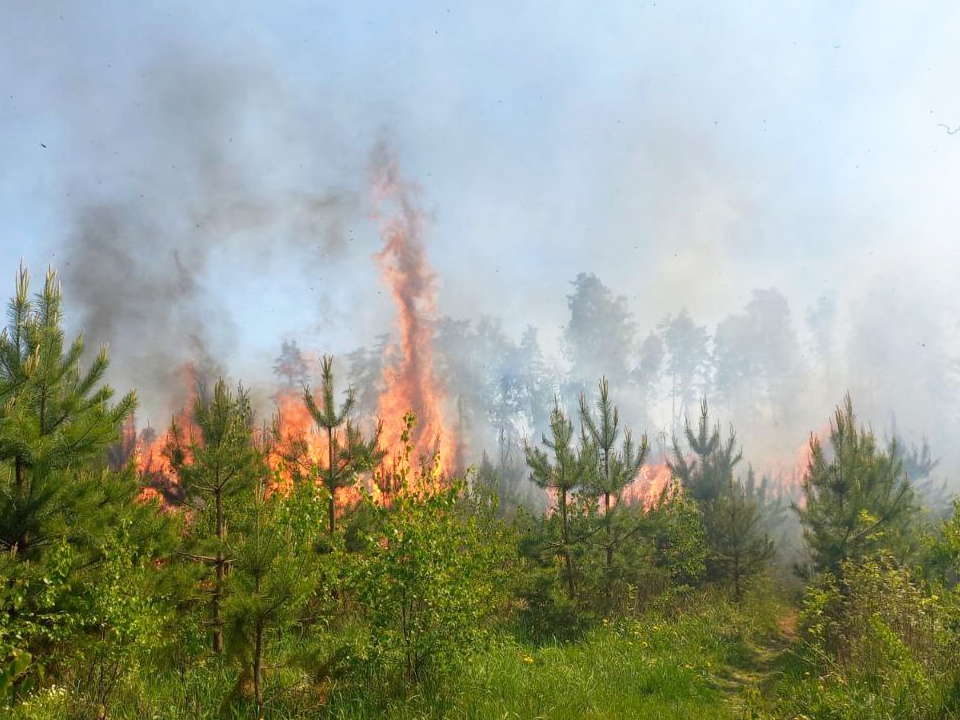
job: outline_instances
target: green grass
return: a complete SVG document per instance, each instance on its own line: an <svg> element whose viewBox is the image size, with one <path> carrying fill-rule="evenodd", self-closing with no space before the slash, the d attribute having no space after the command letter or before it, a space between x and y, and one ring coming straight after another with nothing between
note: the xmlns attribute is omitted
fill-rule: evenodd
<svg viewBox="0 0 960 720"><path fill-rule="evenodd" d="M731 717L721 695L711 680L711 669L720 667L722 653L713 648L702 648L692 641L676 644L664 640L657 630L635 635L608 629L591 632L582 642L538 648L504 643L466 665L458 679L450 678L447 691L422 693L412 699L381 705L350 702L349 696L333 699L330 716L338 718L367 718L382 717L404 719L443 717L452 718L532 718L571 719L688 717L694 713L703 718Z"/></svg>
<svg viewBox="0 0 960 720"><path fill-rule="evenodd" d="M776 609L770 605L759 612L737 613L729 604L713 599L675 619L653 614L600 626L575 643L552 643L538 647L503 637L488 651L470 659L448 675L438 685L426 686L415 696L379 703L355 690L334 694L328 706L329 717L341 719L388 718L394 720L449 718L456 720L485 720L495 718L570 720L600 720L695 717L701 720L743 717L740 701L741 678L754 659L753 644L776 632Z"/></svg>
<svg viewBox="0 0 960 720"><path fill-rule="evenodd" d="M388 697L371 691L372 682L345 682L326 694L305 684L294 670L271 677L270 702L264 718L364 720L369 719L405 720L447 718L454 720L536 719L569 720L642 720L648 718L694 718L701 720L744 718L741 698L751 681L757 644L776 633L778 608L768 600L760 600L741 612L716 597L685 601L695 606L675 618L653 613L600 625L575 642L535 644L519 641L514 634L501 630L485 650L460 661L447 660L444 672L414 690ZM183 675L174 672L144 676L138 686L127 689L108 717L166 720L220 718L220 703L233 687L235 675L215 662L191 668ZM17 720L49 720L69 716L63 693L25 704L16 716ZM247 704L226 716L253 718L253 709Z"/></svg>

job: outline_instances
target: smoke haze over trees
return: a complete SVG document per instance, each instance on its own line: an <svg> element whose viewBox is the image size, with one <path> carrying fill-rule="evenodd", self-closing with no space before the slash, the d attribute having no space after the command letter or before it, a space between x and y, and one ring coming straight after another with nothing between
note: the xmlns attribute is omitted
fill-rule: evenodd
<svg viewBox="0 0 960 720"><path fill-rule="evenodd" d="M250 383L258 408L271 405L272 369L284 342L298 344L313 375L322 351L348 359L360 409L369 410L382 372L382 339L392 333L392 310L372 257L380 245L367 186L371 149L385 138L423 193L426 253L436 273L438 369L449 389L447 419L463 424L471 461L506 438L535 437L545 426L554 394L570 405L605 373L631 425L666 437L677 431L703 395L747 437L757 472L790 471L809 432L825 428L824 411L849 389L863 419L917 442L925 436L941 464L934 473L956 477L958 304L951 285L960 266L951 230L959 224L950 194L957 146L936 124L960 110L943 101L944 69L917 58L896 67L877 57L913 57L914 39L892 9L852 5L831 29L812 29L817 10L798 4L743 28L745 57L731 56L724 39L730 13L681 2L674 16L625 3L582 15L569 7L546 18L535 6L518 13L496 64L483 60L496 15L427 3L412 16L370 25L344 5L326 17L286 9L240 10L226 25L212 6L182 23L186 2L160 11L95 4L81 13L18 2L0 32L11 58L0 71L4 87L0 147L16 180L0 185L0 208L9 222L0 250L6 266L57 264L70 305L69 326L86 332L88 347L115 341L110 382L140 391L140 419L161 427L187 397L178 373L185 362L210 378L221 371ZM925 45L950 58L958 17L948 13ZM789 96L778 91L787 75L797 81ZM71 47L70 54L41 53L39 47ZM841 87L884 88L849 96ZM295 25L296 42L276 42ZM595 40L612 39L598 58ZM543 37L533 51L522 38Z"/></svg>

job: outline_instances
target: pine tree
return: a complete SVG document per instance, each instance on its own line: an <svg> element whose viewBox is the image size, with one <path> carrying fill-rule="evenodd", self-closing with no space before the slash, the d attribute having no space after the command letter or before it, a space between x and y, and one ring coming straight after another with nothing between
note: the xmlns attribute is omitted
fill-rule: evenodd
<svg viewBox="0 0 960 720"><path fill-rule="evenodd" d="M710 426L708 402L704 398L701 402L701 410L696 433L693 429L688 419L685 424L684 433L687 444L693 456L691 459L683 452L677 439L673 439L673 457L669 463L671 470L680 481L685 493L700 505L708 503L716 498L727 489L728 479L737 463L742 460L742 453L736 448L736 436L732 428L726 441L722 440L719 423Z"/></svg>
<svg viewBox="0 0 960 720"><path fill-rule="evenodd" d="M849 394L842 407L838 407L830 427L831 458L817 437L810 439L811 457L808 474L802 485L804 503L793 506L804 528L804 537L811 552L815 570L841 576L843 562L848 560L859 561L871 553L881 550L896 551L909 534L916 511L912 489L903 468L900 452L893 442L885 451L879 447L872 431L858 425Z"/></svg>
<svg viewBox="0 0 960 720"><path fill-rule="evenodd" d="M620 438L619 412L610 399L608 382L604 376L599 382L599 396L596 403L597 418L592 413L585 396L580 395L580 410L581 422L585 433L584 447L596 453L596 469L590 480L590 490L603 500L603 522L605 538L602 544L605 554L605 569L606 573L605 594L609 604L612 583L614 550L622 539L615 529L614 516L620 506L621 494L624 488L634 480L649 452L647 439L644 435L638 448L634 448L630 430L623 431L623 443L619 451L616 446Z"/></svg>
<svg viewBox="0 0 960 720"><path fill-rule="evenodd" d="M295 340L293 341L283 341L280 354L276 359L273 366L274 373L283 380L288 390L302 385L307 381L308 371L303 355Z"/></svg>
<svg viewBox="0 0 960 720"><path fill-rule="evenodd" d="M733 582L736 601L741 601L743 580L761 570L774 554L774 545L762 531L761 518L756 500L748 496L745 487L731 477L727 490L712 501L704 516L707 543L712 552L712 561L717 570Z"/></svg>
<svg viewBox="0 0 960 720"><path fill-rule="evenodd" d="M230 653L242 666L241 682L248 677L252 682L258 718L263 710L264 662L271 631L280 631L295 619L311 595L317 590L320 558L314 546L316 528L323 518L323 490L312 484L296 484L288 498L281 493L270 493L266 473L255 483L252 494L227 543L232 560L224 610L227 646ZM328 551L324 557L328 563L333 556Z"/></svg>
<svg viewBox="0 0 960 720"><path fill-rule="evenodd" d="M262 469L262 462L253 438L254 417L247 393L241 385L234 394L220 378L210 396L201 389L195 402L193 420L199 432L199 437L189 437L187 431L174 420L171 425L169 442L165 451L184 491L186 502L196 513L191 529L186 557L214 571L213 585L210 594L210 624L213 652L220 653L223 648L223 629L222 612L227 574L231 562L227 544L228 526L242 518L244 505Z"/></svg>
<svg viewBox="0 0 960 720"><path fill-rule="evenodd" d="M133 502L140 488L131 467L108 468L108 449L120 438L120 429L136 406L133 392L112 404L113 390L102 382L109 363L102 347L85 372L81 367L84 345L82 335L67 345L63 331L60 287L52 270L48 272L42 292L31 299L28 273L21 267L9 311L9 324L0 334L0 632L1 664L10 645L32 656L28 681L59 680L66 673L94 674L96 681L83 682L78 692L85 700L96 696L102 703L129 668L135 665L150 633L156 634L152 621L159 615L150 598L157 575L152 561L163 554L173 539L170 526L152 505Z"/></svg>
<svg viewBox="0 0 960 720"><path fill-rule="evenodd" d="M86 463L102 459L107 448L118 439L123 421L133 413L137 399L132 391L112 406L113 390L102 382L108 365L106 349L102 347L85 372L80 369L84 346L81 334L67 347L62 326L61 292L55 272L48 271L42 292L33 299L29 297L29 274L22 266L17 277L16 293L9 305L7 326L0 335L0 463L10 468L10 478L0 481L0 544L28 559L58 535L71 534L77 539L97 528L96 511L104 506L103 493L115 489L103 485L101 478L80 471Z"/></svg>
<svg viewBox="0 0 960 720"><path fill-rule="evenodd" d="M560 539L554 546L564 562L568 593L571 600L575 595L575 582L572 550L573 546L570 527L570 497L572 492L583 484L591 470L590 465L596 459L588 453L582 453L575 447L573 424L566 416L556 399L550 422L551 436L542 435L542 442L549 452L527 445L525 449L528 466L531 470L531 480L540 487L555 492L561 524Z"/></svg>
<svg viewBox="0 0 960 720"><path fill-rule="evenodd" d="M774 546L763 532L758 506L755 498L748 496L747 488L734 477L735 466L742 460L742 451L737 447L736 434L732 427L724 441L718 423L711 426L707 401L703 399L696 433L687 420L685 427L685 437L693 458L685 456L676 438L670 467L681 483L685 494L697 504L703 522L708 550L708 564L715 577L729 578L733 583L736 600L741 600L743 579L761 570L772 556ZM748 482L753 489L755 482L748 472Z"/></svg>
<svg viewBox="0 0 960 720"><path fill-rule="evenodd" d="M319 403L308 387L304 392L304 400L311 416L326 436L327 444L326 465L319 465L315 468L317 476L329 492L328 524L330 535L334 534L336 527L336 491L350 484L358 472L375 467L385 454L379 447L381 429L379 425L369 440L364 438L362 432L349 418L357 399L352 387L348 388L345 399L338 409L336 405L333 374L333 358L325 355L321 361L321 378L322 384Z"/></svg>

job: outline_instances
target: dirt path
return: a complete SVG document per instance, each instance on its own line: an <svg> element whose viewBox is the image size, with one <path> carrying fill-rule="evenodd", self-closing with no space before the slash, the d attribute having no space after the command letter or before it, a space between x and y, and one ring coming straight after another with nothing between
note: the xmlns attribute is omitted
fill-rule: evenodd
<svg viewBox="0 0 960 720"><path fill-rule="evenodd" d="M778 674L778 667L785 653L791 648L797 637L797 612L792 610L780 618L778 624L779 632L749 646L749 656L740 663L730 666L724 674L717 676L717 686L728 698L738 717L749 718L757 717L756 712L759 707L774 699Z"/></svg>

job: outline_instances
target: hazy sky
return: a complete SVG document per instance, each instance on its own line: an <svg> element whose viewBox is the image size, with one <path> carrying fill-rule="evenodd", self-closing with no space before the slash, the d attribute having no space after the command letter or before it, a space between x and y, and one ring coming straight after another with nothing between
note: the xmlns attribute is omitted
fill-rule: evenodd
<svg viewBox="0 0 960 720"><path fill-rule="evenodd" d="M283 338L297 336L306 347L343 352L387 329L392 317L372 256L378 245L367 196L369 151L382 138L396 148L405 176L419 184L431 222L427 251L437 271L443 312L456 316L499 315L514 334L531 322L544 328L547 343L566 318L565 296L577 271L594 271L618 293L627 295L643 329L685 305L706 324L742 307L755 287L777 287L789 297L800 325L805 308L825 293L853 306L886 289L933 312L947 336L955 339L960 310L960 201L960 126L960 5L952 2L482 2L60 2L8 0L0 7L0 265L9 295L19 257L39 273L48 262L64 270L67 297L82 294L85 312L99 314L99 305L141 293L153 303L176 303L178 287L203 311L212 348L237 375L268 365ZM103 226L88 211L105 206L123 209L109 259L93 239ZM111 273L125 267L129 274L81 289L101 262ZM157 327L173 345L181 316L170 314ZM190 264L187 280L164 282Z"/></svg>

